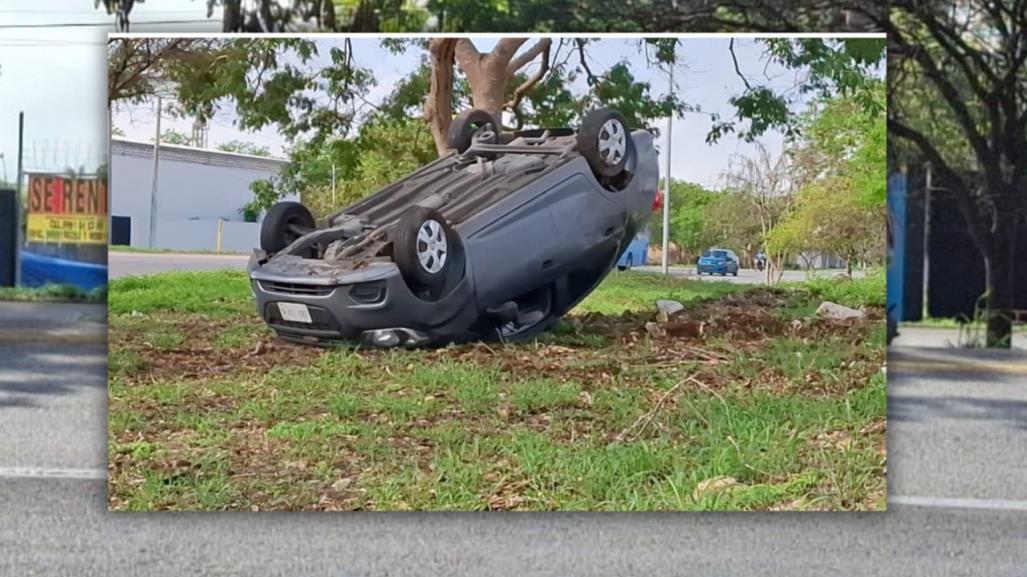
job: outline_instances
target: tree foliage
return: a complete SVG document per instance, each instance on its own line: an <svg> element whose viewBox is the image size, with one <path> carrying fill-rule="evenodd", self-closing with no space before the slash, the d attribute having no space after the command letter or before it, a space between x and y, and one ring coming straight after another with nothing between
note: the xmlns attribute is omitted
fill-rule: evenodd
<svg viewBox="0 0 1027 577"><path fill-rule="evenodd" d="M249 155L253 156L270 157L272 153L268 147L245 141L237 140L231 140L216 145L215 149L222 151Z"/></svg>

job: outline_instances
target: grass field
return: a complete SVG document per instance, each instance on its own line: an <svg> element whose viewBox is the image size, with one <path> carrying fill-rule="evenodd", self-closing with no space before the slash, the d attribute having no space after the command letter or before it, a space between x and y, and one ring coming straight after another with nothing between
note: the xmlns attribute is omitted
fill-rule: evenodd
<svg viewBox="0 0 1027 577"><path fill-rule="evenodd" d="M101 303L106 300L107 293L106 288L85 292L73 285L49 284L41 287L0 287L0 301L58 302L76 302Z"/></svg>
<svg viewBox="0 0 1027 577"><path fill-rule="evenodd" d="M883 277L774 291L724 283L672 280L636 273L614 274L551 334L531 344L471 344L432 350L315 349L278 342L254 313L245 275L227 272L177 273L112 281L110 295L109 507L121 510L720 510L724 509L879 510L885 507L885 413ZM843 324L810 317L822 298L868 306L869 320ZM672 298L689 304L687 311L647 332L657 298Z"/></svg>

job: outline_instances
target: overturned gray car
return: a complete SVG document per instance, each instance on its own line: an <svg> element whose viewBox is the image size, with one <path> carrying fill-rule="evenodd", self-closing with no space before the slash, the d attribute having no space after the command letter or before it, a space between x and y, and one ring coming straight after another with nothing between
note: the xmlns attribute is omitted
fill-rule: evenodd
<svg viewBox="0 0 1027 577"><path fill-rule="evenodd" d="M435 345L478 339L520 340L530 338L551 327L603 280L659 201L657 156L651 134L644 130L628 131L623 115L609 108L590 111L578 129L545 129L504 133L493 116L482 110L469 110L452 121L447 142L455 151L318 223L301 203L281 202L268 211L261 230L261 247L250 259L248 269L259 314L282 339L313 344L331 344L352 339L379 346Z"/></svg>

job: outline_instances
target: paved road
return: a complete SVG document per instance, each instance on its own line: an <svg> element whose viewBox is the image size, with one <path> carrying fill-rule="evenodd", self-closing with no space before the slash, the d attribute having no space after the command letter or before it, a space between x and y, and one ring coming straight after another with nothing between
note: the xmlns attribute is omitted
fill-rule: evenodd
<svg viewBox="0 0 1027 577"><path fill-rule="evenodd" d="M178 270L215 270L225 268L245 269L249 256L192 254L180 253L146 253L113 252L109 254L109 274L112 279L132 275L143 275ZM737 277L731 276L696 276L694 267L671 267L670 271L675 277L749 284L760 284L765 282L765 273L750 269L741 269ZM782 281L803 281L808 277L805 271L785 271ZM632 271L651 272L662 272L659 266L647 265L633 268ZM844 271L830 269L815 272L820 276L830 276Z"/></svg>
<svg viewBox="0 0 1027 577"><path fill-rule="evenodd" d="M992 357L963 352L974 364L953 365L937 351L906 349L892 356L890 371L889 472L892 498L888 513L854 514L503 515L239 514L107 514L103 481L80 478L63 479L45 471L33 476L10 474L11 467L52 467L96 469L104 462L105 403L96 351L84 349L54 357L32 347L0 344L2 385L17 402L0 405L0 436L5 444L0 463L9 473L0 479L0 575L150 576L207 575L251 577L259 575L304 576L431 575L557 576L580 575L627 576L676 574L770 576L919 576L978 575L1022 577L1027 566L1027 484L1022 483L1027 454L1027 383L1010 366L1027 374L1027 355ZM72 358L91 359L68 378Z"/></svg>
<svg viewBox="0 0 1027 577"><path fill-rule="evenodd" d="M108 257L108 273L110 278L154 274L163 272L183 270L216 270L228 268L244 270L250 256L234 255L218 255L171 253L139 253L117 252L111 251Z"/></svg>
<svg viewBox="0 0 1027 577"><path fill-rule="evenodd" d="M741 269L737 277L729 275L724 276L714 275L704 275L698 276L694 267L675 266L669 268L669 273L676 277L712 281L722 281L745 284L762 284L766 282L766 273L752 269ZM807 273L803 271L788 270L783 273L781 280L785 282L799 282L807 279ZM653 273L662 273L662 268L658 265L646 265L631 268L630 270ZM845 271L841 269L825 269L816 271L815 275L829 277ZM861 271L854 271L854 276L861 276Z"/></svg>

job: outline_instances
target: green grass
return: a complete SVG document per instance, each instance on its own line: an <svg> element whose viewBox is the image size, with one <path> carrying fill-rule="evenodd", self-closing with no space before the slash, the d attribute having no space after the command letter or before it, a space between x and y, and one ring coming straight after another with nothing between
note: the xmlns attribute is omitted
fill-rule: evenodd
<svg viewBox="0 0 1027 577"><path fill-rule="evenodd" d="M71 302L102 303L107 300L107 288L103 287L88 291L83 291L74 285L58 284L48 284L41 287L0 287L0 301L45 302Z"/></svg>
<svg viewBox="0 0 1027 577"><path fill-rule="evenodd" d="M173 272L137 277L126 277L113 280L110 284L108 307L110 315L130 314L134 311L140 313L164 312L193 313L224 317L248 313L254 310L249 285L249 280L244 272L233 270L209 272Z"/></svg>
<svg viewBox="0 0 1027 577"><path fill-rule="evenodd" d="M782 286L804 290L816 298L855 308L870 306L885 307L886 297L886 277L884 269L879 268L868 271L865 278L849 280L839 280L818 277L795 283L783 283Z"/></svg>
<svg viewBox="0 0 1027 577"><path fill-rule="evenodd" d="M281 345L253 355L270 336L254 317L246 276L227 272L167 274L112 282L111 357L109 399L110 507L128 510L342 509L379 510L725 510L782 509L857 510L884 507L883 451L886 387L880 368L884 358L883 327L869 326L810 340L784 333L754 344L713 338L693 344L724 356L717 364L685 359L667 343L643 337L631 344L615 333L577 334L564 330L533 343L454 346L435 350L322 350ZM748 290L745 286L632 274L613 274L582 304L581 311L610 315L651 309L658 297L688 302ZM849 296L848 304L872 293L872 279L845 288L797 287L775 313L785 318L808 318L827 290ZM226 363L239 365L238 371L203 373L204 367ZM734 479L719 490L699 490L718 477ZM191 362L188 369L168 360L176 354Z"/></svg>
<svg viewBox="0 0 1027 577"><path fill-rule="evenodd" d="M713 298L731 293L745 291L746 286L724 281L688 281L657 274L637 272L618 272L614 271L600 287L576 307L577 311L610 314L618 314L622 312L652 309L656 300L667 299L685 302L706 298Z"/></svg>

